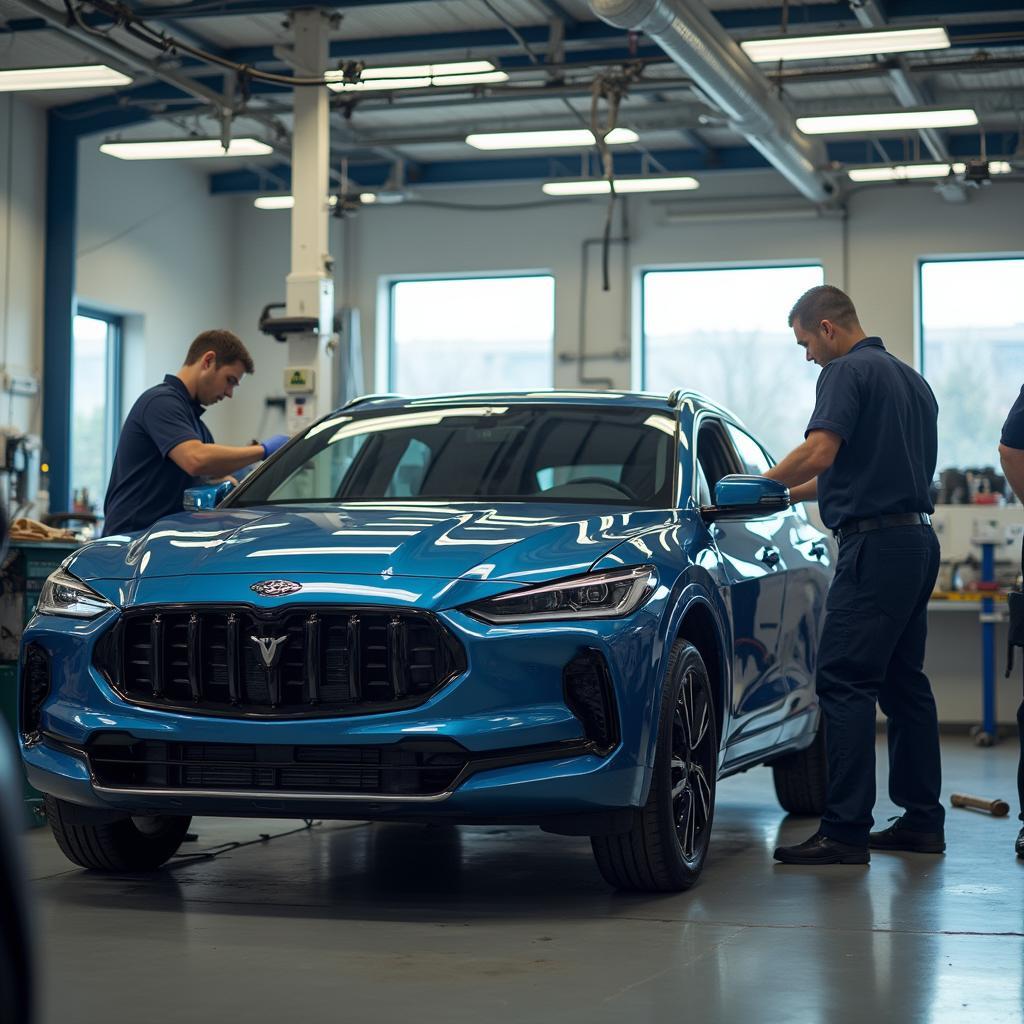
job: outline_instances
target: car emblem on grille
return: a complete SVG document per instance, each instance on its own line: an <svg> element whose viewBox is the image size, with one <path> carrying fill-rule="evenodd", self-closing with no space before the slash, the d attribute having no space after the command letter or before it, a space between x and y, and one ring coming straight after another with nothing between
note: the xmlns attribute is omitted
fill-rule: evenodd
<svg viewBox="0 0 1024 1024"><path fill-rule="evenodd" d="M260 595L268 597L278 597L292 594L302 589L302 585L296 582L288 580L276 579L262 581L252 585L250 589Z"/></svg>
<svg viewBox="0 0 1024 1024"><path fill-rule="evenodd" d="M274 668L278 657L279 652L281 647L287 639L287 635L279 637L267 637L251 636L250 639L258 646L264 665L268 671Z"/></svg>

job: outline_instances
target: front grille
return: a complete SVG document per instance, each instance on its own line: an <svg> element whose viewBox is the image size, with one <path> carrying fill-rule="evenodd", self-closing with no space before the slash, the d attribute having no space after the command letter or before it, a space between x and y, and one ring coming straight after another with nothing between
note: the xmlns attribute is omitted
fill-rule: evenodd
<svg viewBox="0 0 1024 1024"><path fill-rule="evenodd" d="M221 790L296 793L336 794L429 795L449 790L468 762L469 752L453 741L439 740L383 746L311 746L192 743L140 740L124 733L107 733L91 741L86 750L93 776L100 785L112 788L193 790L197 793Z"/></svg>
<svg viewBox="0 0 1024 1024"><path fill-rule="evenodd" d="M128 611L97 646L96 664L124 699L147 706L185 710L194 713L280 717L376 713L417 705L463 669L462 648L432 615L401 611L293 608L282 612L262 613L250 608L194 607Z"/></svg>

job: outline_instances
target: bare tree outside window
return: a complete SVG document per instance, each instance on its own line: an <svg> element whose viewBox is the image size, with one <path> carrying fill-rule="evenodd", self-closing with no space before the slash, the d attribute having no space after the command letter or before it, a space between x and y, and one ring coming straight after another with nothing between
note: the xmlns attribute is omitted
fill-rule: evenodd
<svg viewBox="0 0 1024 1024"><path fill-rule="evenodd" d="M1002 422L1024 383L1024 260L1016 257L922 262L920 295L922 356L922 371L934 390L939 404L939 444L938 469L999 467L998 444Z"/></svg>
<svg viewBox="0 0 1024 1024"><path fill-rule="evenodd" d="M776 457L784 454L800 442L814 405L818 367L805 362L786 320L793 303L805 290L825 282L820 266L788 266L652 271L643 277L643 347L645 388L664 392L680 386L701 391L743 419Z"/></svg>

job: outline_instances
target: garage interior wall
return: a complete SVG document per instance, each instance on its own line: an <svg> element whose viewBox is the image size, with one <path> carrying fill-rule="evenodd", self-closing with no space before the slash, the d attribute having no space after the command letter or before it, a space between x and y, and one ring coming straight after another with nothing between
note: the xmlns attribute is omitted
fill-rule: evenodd
<svg viewBox="0 0 1024 1024"><path fill-rule="evenodd" d="M8 373L30 374L39 379L42 370L45 192L46 122L45 113L9 94L0 96L0 323L2 364ZM0 390L0 426L13 426L20 432L40 433L41 429L41 401L39 397L12 396Z"/></svg>
<svg viewBox="0 0 1024 1024"><path fill-rule="evenodd" d="M189 343L202 330L218 327L234 328L248 338L255 332L236 325L234 294L239 255L234 228L234 204L210 195L207 176L183 161L153 161L141 166L100 154L97 140L85 139L79 145L77 271L77 302L125 317L123 356L123 411L126 415L137 395L180 367ZM226 408L212 408L205 417L215 435L226 439L235 432L234 418ZM247 269L251 274L260 264L255 259ZM236 429L244 431L244 420Z"/></svg>

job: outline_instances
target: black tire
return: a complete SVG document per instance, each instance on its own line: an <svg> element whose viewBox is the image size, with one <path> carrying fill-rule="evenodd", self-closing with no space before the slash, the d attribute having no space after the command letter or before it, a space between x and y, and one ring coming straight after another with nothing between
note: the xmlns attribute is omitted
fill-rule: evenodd
<svg viewBox="0 0 1024 1024"><path fill-rule="evenodd" d="M72 862L89 869L117 872L141 872L155 870L173 856L185 838L191 819L187 816L166 816L139 818L127 818L100 824L73 824L64 810L70 805L47 794L45 801L47 818L57 842L63 852Z"/></svg>
<svg viewBox="0 0 1024 1024"><path fill-rule="evenodd" d="M787 755L772 763L773 778L777 797L782 808L790 814L797 816L817 817L823 813L827 793L828 773L824 723L822 719L813 743L803 750Z"/></svg>
<svg viewBox="0 0 1024 1024"><path fill-rule="evenodd" d="M679 892L690 888L698 879L705 862L713 820L718 758L718 740L713 697L707 671L699 652L692 644L681 640L672 645L660 709L655 763L647 801L637 814L632 829L627 833L590 837L598 867L607 882L618 889L648 892Z"/></svg>

